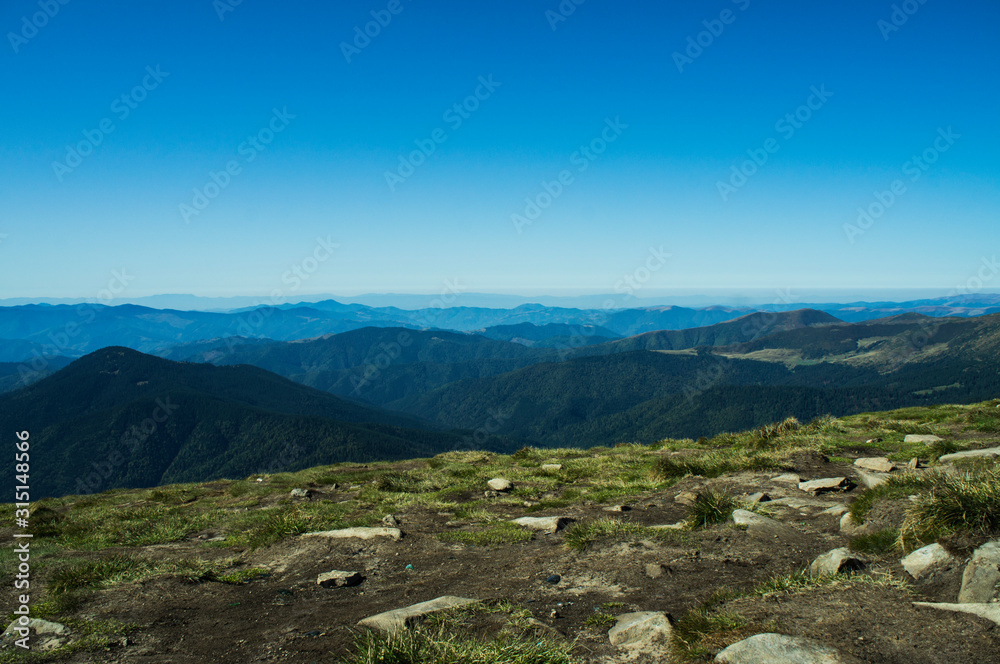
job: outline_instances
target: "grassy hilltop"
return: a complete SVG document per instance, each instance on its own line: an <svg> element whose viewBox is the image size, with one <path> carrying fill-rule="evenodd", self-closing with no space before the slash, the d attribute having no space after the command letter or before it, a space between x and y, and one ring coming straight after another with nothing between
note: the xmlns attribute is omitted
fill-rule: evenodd
<svg viewBox="0 0 1000 664"><path fill-rule="evenodd" d="M793 419L738 434L591 449L523 449L511 455L462 450L410 461L324 466L288 473L46 499L32 507L32 616L62 624L70 631L47 653L0 649L0 661L130 662L147 661L238 661L584 663L622 656L606 635L621 613L663 610L673 622L668 647L675 661L708 661L726 645L764 631L810 636L864 662L1000 661L997 627L983 619L913 607L912 600L953 602L961 567L917 582L899 566L902 554L938 540L958 559L1000 533L1000 474L994 458L939 464L944 453L995 446L1000 435L1000 399L976 404L921 407L800 423ZM355 626L364 617L445 595L473 598L481 602L434 615L419 625L390 636ZM811 576L806 570L816 556L843 545L868 561L863 572ZM405 535L400 541L305 538L302 533L397 523ZM807 479L844 476L858 487L815 496L773 478L789 472ZM872 489L853 463L858 457L884 457L901 467ZM767 536L733 523L732 511L741 507L774 519L778 529ZM320 588L315 576L334 569L363 573L364 582L352 588ZM510 521L522 516L564 516L573 522L553 533L533 531ZM11 590L18 562L10 546L0 550L0 575ZM501 476L513 484L509 491L488 491L487 481ZM938 442L903 442L906 434L937 435ZM754 503L748 496L763 491L775 500ZM290 496L291 489L307 489L307 497ZM905 470L914 457L924 468Z"/></svg>

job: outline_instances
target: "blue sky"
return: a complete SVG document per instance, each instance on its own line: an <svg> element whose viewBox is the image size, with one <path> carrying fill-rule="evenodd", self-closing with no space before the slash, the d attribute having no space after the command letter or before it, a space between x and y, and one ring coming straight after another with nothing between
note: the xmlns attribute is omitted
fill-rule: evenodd
<svg viewBox="0 0 1000 664"><path fill-rule="evenodd" d="M516 293L615 292L630 275L638 294L691 289L951 289L967 283L998 250L1000 118L1000 6L988 0L932 0L895 3L852 0L835 3L747 0L688 3L588 0L446 2L429 0L302 2L212 0L84 3L80 0L11 0L0 9L0 83L6 93L0 112L0 297L93 297L113 284L120 300L159 293L267 296L292 301L312 293L439 292L458 282L467 291ZM990 275L980 289L998 292L1000 276Z"/></svg>

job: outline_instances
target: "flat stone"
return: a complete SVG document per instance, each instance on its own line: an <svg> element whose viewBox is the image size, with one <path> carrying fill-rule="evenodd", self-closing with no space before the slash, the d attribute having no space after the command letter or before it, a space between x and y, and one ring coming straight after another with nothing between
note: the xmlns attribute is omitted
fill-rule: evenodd
<svg viewBox="0 0 1000 664"><path fill-rule="evenodd" d="M403 534L398 528L376 527L358 527L334 530L310 532L302 534L301 537L320 537L333 539L350 538L357 538L366 540L381 537L388 537L397 541L401 539Z"/></svg>
<svg viewBox="0 0 1000 664"><path fill-rule="evenodd" d="M621 513L631 511L631 507L627 505L617 505L603 508L603 511L610 512Z"/></svg>
<svg viewBox="0 0 1000 664"><path fill-rule="evenodd" d="M771 478L771 482L791 484L798 485L801 481L800 477L796 474L787 473Z"/></svg>
<svg viewBox="0 0 1000 664"><path fill-rule="evenodd" d="M889 475L885 473L875 472L867 472L863 470L856 470L855 472L862 486L867 489L873 488L882 484L888 479Z"/></svg>
<svg viewBox="0 0 1000 664"><path fill-rule="evenodd" d="M826 509L819 513L822 514L831 515L836 517L840 517L849 511L849 509L846 505L838 504Z"/></svg>
<svg viewBox="0 0 1000 664"><path fill-rule="evenodd" d="M777 506L788 507L794 509L815 508L825 508L830 505L829 501L798 496L792 497L784 497L773 500L768 503L768 507Z"/></svg>
<svg viewBox="0 0 1000 664"><path fill-rule="evenodd" d="M41 619L34 618L29 620L27 628L34 631L36 635L68 635L70 632L69 628L62 624ZM18 620L14 620L7 627L0 638L6 639L12 636L21 637L17 630L20 626Z"/></svg>
<svg viewBox="0 0 1000 664"><path fill-rule="evenodd" d="M770 497L767 493L761 492L757 492L749 495L746 500L752 504L756 504L762 502L767 502L772 501Z"/></svg>
<svg viewBox="0 0 1000 664"><path fill-rule="evenodd" d="M885 457L863 457L855 460L854 465L860 468L872 471L886 473L895 470L896 464L890 461Z"/></svg>
<svg viewBox="0 0 1000 664"><path fill-rule="evenodd" d="M723 664L853 664L856 660L842 656L838 651L830 647L809 639L772 633L762 633L732 644L717 654L714 661Z"/></svg>
<svg viewBox="0 0 1000 664"><path fill-rule="evenodd" d="M562 470L562 464L543 464L540 468L544 471L558 471Z"/></svg>
<svg viewBox="0 0 1000 664"><path fill-rule="evenodd" d="M623 648L638 648L647 649L651 646L659 645L668 646L671 635L672 628L664 612L636 612L619 615L616 624L609 630L608 634L611 644Z"/></svg>
<svg viewBox="0 0 1000 664"><path fill-rule="evenodd" d="M905 570L915 579L919 579L944 566L953 561L953 557L939 544L935 543L915 550L902 559L901 563Z"/></svg>
<svg viewBox="0 0 1000 664"><path fill-rule="evenodd" d="M317 578L317 584L325 588L344 587L349 587L358 585L365 579L362 575L356 572L342 571L333 571L321 574Z"/></svg>
<svg viewBox="0 0 1000 664"><path fill-rule="evenodd" d="M907 471L914 471L920 468L920 462L918 458L914 457L908 462L907 467Z"/></svg>
<svg viewBox="0 0 1000 664"><path fill-rule="evenodd" d="M904 437L904 443L931 443L941 441L944 439L935 435L909 434Z"/></svg>
<svg viewBox="0 0 1000 664"><path fill-rule="evenodd" d="M985 449L971 450L966 450L950 454L943 455L938 459L942 463L950 463L960 459L975 458L987 458L1000 457L1000 447L994 447Z"/></svg>
<svg viewBox="0 0 1000 664"><path fill-rule="evenodd" d="M758 534L766 535L771 537L778 536L786 536L795 533L794 529L773 519L745 510L733 510L732 518L737 525L746 526L748 532Z"/></svg>
<svg viewBox="0 0 1000 664"><path fill-rule="evenodd" d="M652 579L659 578L670 572L670 568L666 565L662 563L650 563L645 565L645 572L646 576Z"/></svg>
<svg viewBox="0 0 1000 664"><path fill-rule="evenodd" d="M356 624L360 626L391 633L408 627L431 613L442 611L479 602L477 600L452 596L443 596L435 599L382 613L363 619Z"/></svg>
<svg viewBox="0 0 1000 664"><path fill-rule="evenodd" d="M290 495L293 498L308 498L310 494L309 489L301 488L296 488L291 490Z"/></svg>
<svg viewBox="0 0 1000 664"><path fill-rule="evenodd" d="M508 480L504 478L495 478L488 481L487 484L491 490L502 492L509 491L514 485Z"/></svg>
<svg viewBox="0 0 1000 664"><path fill-rule="evenodd" d="M680 504L689 506L694 504L697 497L697 493L690 491L684 491L677 494L674 498L674 502Z"/></svg>
<svg viewBox="0 0 1000 664"><path fill-rule="evenodd" d="M575 521L575 519L564 516L550 516L548 517L522 517L512 520L513 523L532 530L555 533L562 529L567 525Z"/></svg>
<svg viewBox="0 0 1000 664"><path fill-rule="evenodd" d="M943 603L921 602L912 602L916 606L921 606L956 612L961 612L971 614L991 621L1000 626L1000 603Z"/></svg>
<svg viewBox="0 0 1000 664"><path fill-rule="evenodd" d="M958 603L979 603L994 602L1000 598L1000 540L989 542L981 546L973 552L971 559L964 570L961 589L958 596Z"/></svg>
<svg viewBox="0 0 1000 664"><path fill-rule="evenodd" d="M816 558L810 566L810 575L815 576L830 576L841 573L859 571L865 568L867 563L863 559L856 557L847 547L842 547L830 551Z"/></svg>
<svg viewBox="0 0 1000 664"><path fill-rule="evenodd" d="M827 492L844 491L849 490L853 485L847 477L833 477L831 478L824 478L798 483L798 489L808 492L813 493L814 495Z"/></svg>
<svg viewBox="0 0 1000 664"><path fill-rule="evenodd" d="M648 526L653 529L661 529L682 530L687 529L687 522L683 520L670 524Z"/></svg>

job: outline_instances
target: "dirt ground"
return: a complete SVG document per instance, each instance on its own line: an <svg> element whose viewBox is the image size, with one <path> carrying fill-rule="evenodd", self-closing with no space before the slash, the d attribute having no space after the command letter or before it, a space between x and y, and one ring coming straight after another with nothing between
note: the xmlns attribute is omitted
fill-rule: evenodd
<svg viewBox="0 0 1000 664"><path fill-rule="evenodd" d="M597 541L581 552L565 547L562 533L537 535L529 542L488 547L441 543L435 535L454 528L451 514L419 511L398 514L403 540L328 540L296 537L250 555L250 565L272 570L270 575L239 586L168 578L118 586L95 595L82 609L87 616L138 623L139 629L104 653L75 655L70 663L171 664L286 662L335 662L351 648L361 618L445 595L508 601L530 610L535 618L577 643L575 654L584 662L620 661L620 654L608 641L607 628L584 624L604 602L622 602L613 612L664 611L675 621L719 589L748 589L774 575L802 570L820 554L848 543L839 530L839 515L821 514L826 507L847 504L861 489L812 497L793 485L771 482L772 472L709 480L689 477L670 489L632 500L629 512L611 513L602 505L582 505L532 516L559 514L582 520L610 517L645 525L671 524L685 518L688 509L674 500L678 492L725 487L736 493L767 492L772 499L791 498L794 504L772 506L774 516L797 531L788 537L761 536L735 528L731 522L682 535L678 540ZM714 635L705 643L713 652L754 633L772 631L814 638L864 662L902 664L1000 663L1000 628L987 620L911 605L914 600L955 601L964 564L960 563L906 590L885 584L838 583L806 591L732 600L723 609L742 615L748 623L734 632ZM316 575L333 570L359 571L366 579L355 588L319 588ZM845 474L849 469L812 457L794 461L804 479ZM874 570L907 579L896 554L878 558L868 557ZM210 550L193 540L163 548L162 555L199 556ZM511 518L526 515L525 509L498 505L497 515ZM660 578L650 578L645 571L648 563L665 565ZM547 577L558 574L559 583L547 583Z"/></svg>

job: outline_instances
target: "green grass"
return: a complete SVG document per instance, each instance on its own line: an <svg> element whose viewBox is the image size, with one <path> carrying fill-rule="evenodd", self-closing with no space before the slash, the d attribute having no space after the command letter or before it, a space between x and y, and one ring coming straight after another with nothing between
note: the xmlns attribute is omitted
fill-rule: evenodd
<svg viewBox="0 0 1000 664"><path fill-rule="evenodd" d="M996 466L989 469L967 472L957 476L949 474L939 476L929 490L919 495L916 501L908 508L900 531L900 541L906 547L913 547L959 533L979 537L983 539L1000 534L1000 467Z"/></svg>
<svg viewBox="0 0 1000 664"><path fill-rule="evenodd" d="M720 639L737 632L748 625L748 621L738 614L731 612L714 612L704 607L700 607L686 613L674 626L671 638L675 656L683 661L689 661L702 658L710 654L711 650L706 641L711 638Z"/></svg>
<svg viewBox="0 0 1000 664"><path fill-rule="evenodd" d="M899 537L899 530L895 528L888 528L873 533L860 535L851 539L849 546L850 550L862 553L867 553L877 555L881 555L889 553L897 549L897 545Z"/></svg>
<svg viewBox="0 0 1000 664"><path fill-rule="evenodd" d="M261 568L249 568L227 574L216 576L215 579L220 582L233 585L241 585L247 583L252 580L269 576L271 571Z"/></svg>
<svg viewBox="0 0 1000 664"><path fill-rule="evenodd" d="M399 630L392 634L365 632L357 637L352 654L340 660L343 664L572 664L573 660L570 655L571 645L543 639L526 639L513 636L503 635L490 640L481 640L469 636L452 634L444 630L428 630L420 627L410 630Z"/></svg>
<svg viewBox="0 0 1000 664"><path fill-rule="evenodd" d="M734 510L743 507L742 502L734 496L724 491L704 491L697 494L686 519L687 527L694 529L725 522L731 517Z"/></svg>
<svg viewBox="0 0 1000 664"><path fill-rule="evenodd" d="M603 540L626 541L642 539L681 542L688 538L685 534L676 530L653 528L611 518L604 518L591 521L574 523L567 528L564 535L564 543L570 548L576 550L583 550L593 543Z"/></svg>
<svg viewBox="0 0 1000 664"><path fill-rule="evenodd" d="M506 544L514 544L529 541L533 538L532 532L516 524L504 521L500 521L492 524L481 530L467 531L449 531L438 534L438 539L443 542L477 546L494 546Z"/></svg>
<svg viewBox="0 0 1000 664"><path fill-rule="evenodd" d="M849 508L854 524L861 525L876 503L880 501L901 499L930 487L936 481L930 474L902 473L889 476L882 484L865 490L850 504Z"/></svg>

